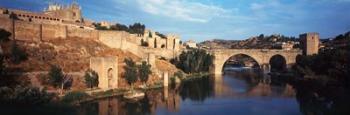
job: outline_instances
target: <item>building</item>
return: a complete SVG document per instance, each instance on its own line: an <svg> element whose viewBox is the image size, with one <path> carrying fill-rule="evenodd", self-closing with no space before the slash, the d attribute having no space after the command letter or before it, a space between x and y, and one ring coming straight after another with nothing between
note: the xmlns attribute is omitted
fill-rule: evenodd
<svg viewBox="0 0 350 115"><path fill-rule="evenodd" d="M309 55L318 54L319 46L319 33L315 33L315 32L313 33L308 33L302 34L299 36L301 41L301 44L300 44L303 51L304 56L305 55Z"/></svg>
<svg viewBox="0 0 350 115"><path fill-rule="evenodd" d="M111 24L109 22L105 21L101 21L100 24L102 26L108 28L110 28Z"/></svg>
<svg viewBox="0 0 350 115"><path fill-rule="evenodd" d="M196 42L192 41L194 40L188 40L190 41L186 41L184 44L186 47L191 48L197 48L197 46Z"/></svg>
<svg viewBox="0 0 350 115"><path fill-rule="evenodd" d="M56 24L73 24L81 26L88 26L88 25L84 23L84 19L83 19L81 11L81 7L75 2L71 4L66 6L57 4L49 4L49 6L42 12L34 12L22 10L14 9L0 8L0 11L1 15L5 16L9 16L13 15L18 19L23 21L27 21L35 23L39 23Z"/></svg>
<svg viewBox="0 0 350 115"><path fill-rule="evenodd" d="M53 17L57 17L64 21L75 22L82 22L83 18L82 20L81 7L75 2L71 3L73 4L67 6L63 6L58 4L50 4L44 13L45 14L46 14Z"/></svg>
<svg viewBox="0 0 350 115"><path fill-rule="evenodd" d="M294 45L294 42L284 42L281 44L281 48L285 50L289 50L293 49Z"/></svg>

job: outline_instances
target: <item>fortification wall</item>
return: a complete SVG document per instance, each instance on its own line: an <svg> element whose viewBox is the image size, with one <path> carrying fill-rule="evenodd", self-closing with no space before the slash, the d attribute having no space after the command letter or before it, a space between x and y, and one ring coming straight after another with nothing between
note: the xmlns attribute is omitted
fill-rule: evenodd
<svg viewBox="0 0 350 115"><path fill-rule="evenodd" d="M110 47L115 48L122 49L122 48L126 41L122 38L126 38L127 36L125 32L119 31L99 31L99 41L100 41L106 45Z"/></svg>
<svg viewBox="0 0 350 115"><path fill-rule="evenodd" d="M4 15L0 15L0 21L1 25L0 23L0 28L5 29L7 31L12 32L12 28L13 30L12 26L12 22L13 21L9 20L9 17Z"/></svg>
<svg viewBox="0 0 350 115"><path fill-rule="evenodd" d="M67 36L68 38L73 37L85 38L90 39L98 39L99 35L99 32L96 30L92 30L81 28L79 28L71 26L67 26Z"/></svg>
<svg viewBox="0 0 350 115"><path fill-rule="evenodd" d="M0 23L1 21L0 27L12 33L13 31L13 26L15 31L14 35L16 40L41 42L39 41L49 41L55 39L65 39L73 37L78 37L84 39L91 39L98 40L102 43L112 48L115 48L130 52L138 56L143 57L145 53L150 52L157 54L158 57L163 57L170 58L174 56L174 50L170 47L173 47L173 39L167 40L168 39L156 38L154 39L148 38L152 41L148 41L151 48L145 50L141 46L141 41L142 37L135 34L131 34L127 32L123 31L94 30L93 29L81 28L78 26L62 24L57 24L35 23L27 21L19 20L15 20L13 24L10 18L0 14ZM153 43L157 43L156 47L155 49Z"/></svg>
<svg viewBox="0 0 350 115"><path fill-rule="evenodd" d="M173 50L166 49L154 48L143 48L142 51L144 53L144 57L145 55L150 53L155 54L155 56L159 58L162 57L166 58L167 59L171 59L179 55L181 52Z"/></svg>
<svg viewBox="0 0 350 115"><path fill-rule="evenodd" d="M67 27L65 26L59 25L43 24L42 25L42 40L44 41L48 41L53 39L62 38L66 38L67 36Z"/></svg>
<svg viewBox="0 0 350 115"><path fill-rule="evenodd" d="M34 24L29 22L21 21L16 20L14 25L15 29L15 38L16 40L31 41L40 41L41 37L41 33L40 24Z"/></svg>
<svg viewBox="0 0 350 115"><path fill-rule="evenodd" d="M100 41L106 45L112 48L122 49L123 50L128 51L138 56L140 56L142 55L140 51L139 52L139 47L140 47L138 43L137 38L136 36L131 36L133 35L123 31L99 31L99 41Z"/></svg>

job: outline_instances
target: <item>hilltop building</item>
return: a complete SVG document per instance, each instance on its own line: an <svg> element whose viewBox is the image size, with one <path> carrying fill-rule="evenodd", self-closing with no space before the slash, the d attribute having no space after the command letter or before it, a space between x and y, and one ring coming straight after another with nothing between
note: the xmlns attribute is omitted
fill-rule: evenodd
<svg viewBox="0 0 350 115"><path fill-rule="evenodd" d="M184 46L188 47L189 48L197 48L197 43L195 41L191 40L184 42Z"/></svg>

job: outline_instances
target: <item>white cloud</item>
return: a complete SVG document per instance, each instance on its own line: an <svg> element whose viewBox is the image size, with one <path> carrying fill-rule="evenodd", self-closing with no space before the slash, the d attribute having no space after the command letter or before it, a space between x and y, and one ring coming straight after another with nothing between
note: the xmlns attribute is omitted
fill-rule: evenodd
<svg viewBox="0 0 350 115"><path fill-rule="evenodd" d="M195 2L191 2L184 0L137 0L137 2L141 9L145 12L155 15L164 16L177 19L188 21L205 23L209 21L213 18L217 16L226 15L229 11L220 7L212 5L208 5L200 3Z"/></svg>
<svg viewBox="0 0 350 115"><path fill-rule="evenodd" d="M256 3L252 3L250 6L251 10L255 11L256 10L260 10L266 7L264 6L266 5Z"/></svg>

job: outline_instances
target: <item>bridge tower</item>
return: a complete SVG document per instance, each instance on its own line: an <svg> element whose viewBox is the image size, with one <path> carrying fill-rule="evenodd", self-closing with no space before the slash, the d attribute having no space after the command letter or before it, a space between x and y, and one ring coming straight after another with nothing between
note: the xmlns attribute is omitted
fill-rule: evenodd
<svg viewBox="0 0 350 115"><path fill-rule="evenodd" d="M318 54L319 44L319 34L315 32L313 33L309 33L301 34L300 37L301 42L300 43L302 44L300 44L303 51L303 55L309 55Z"/></svg>

